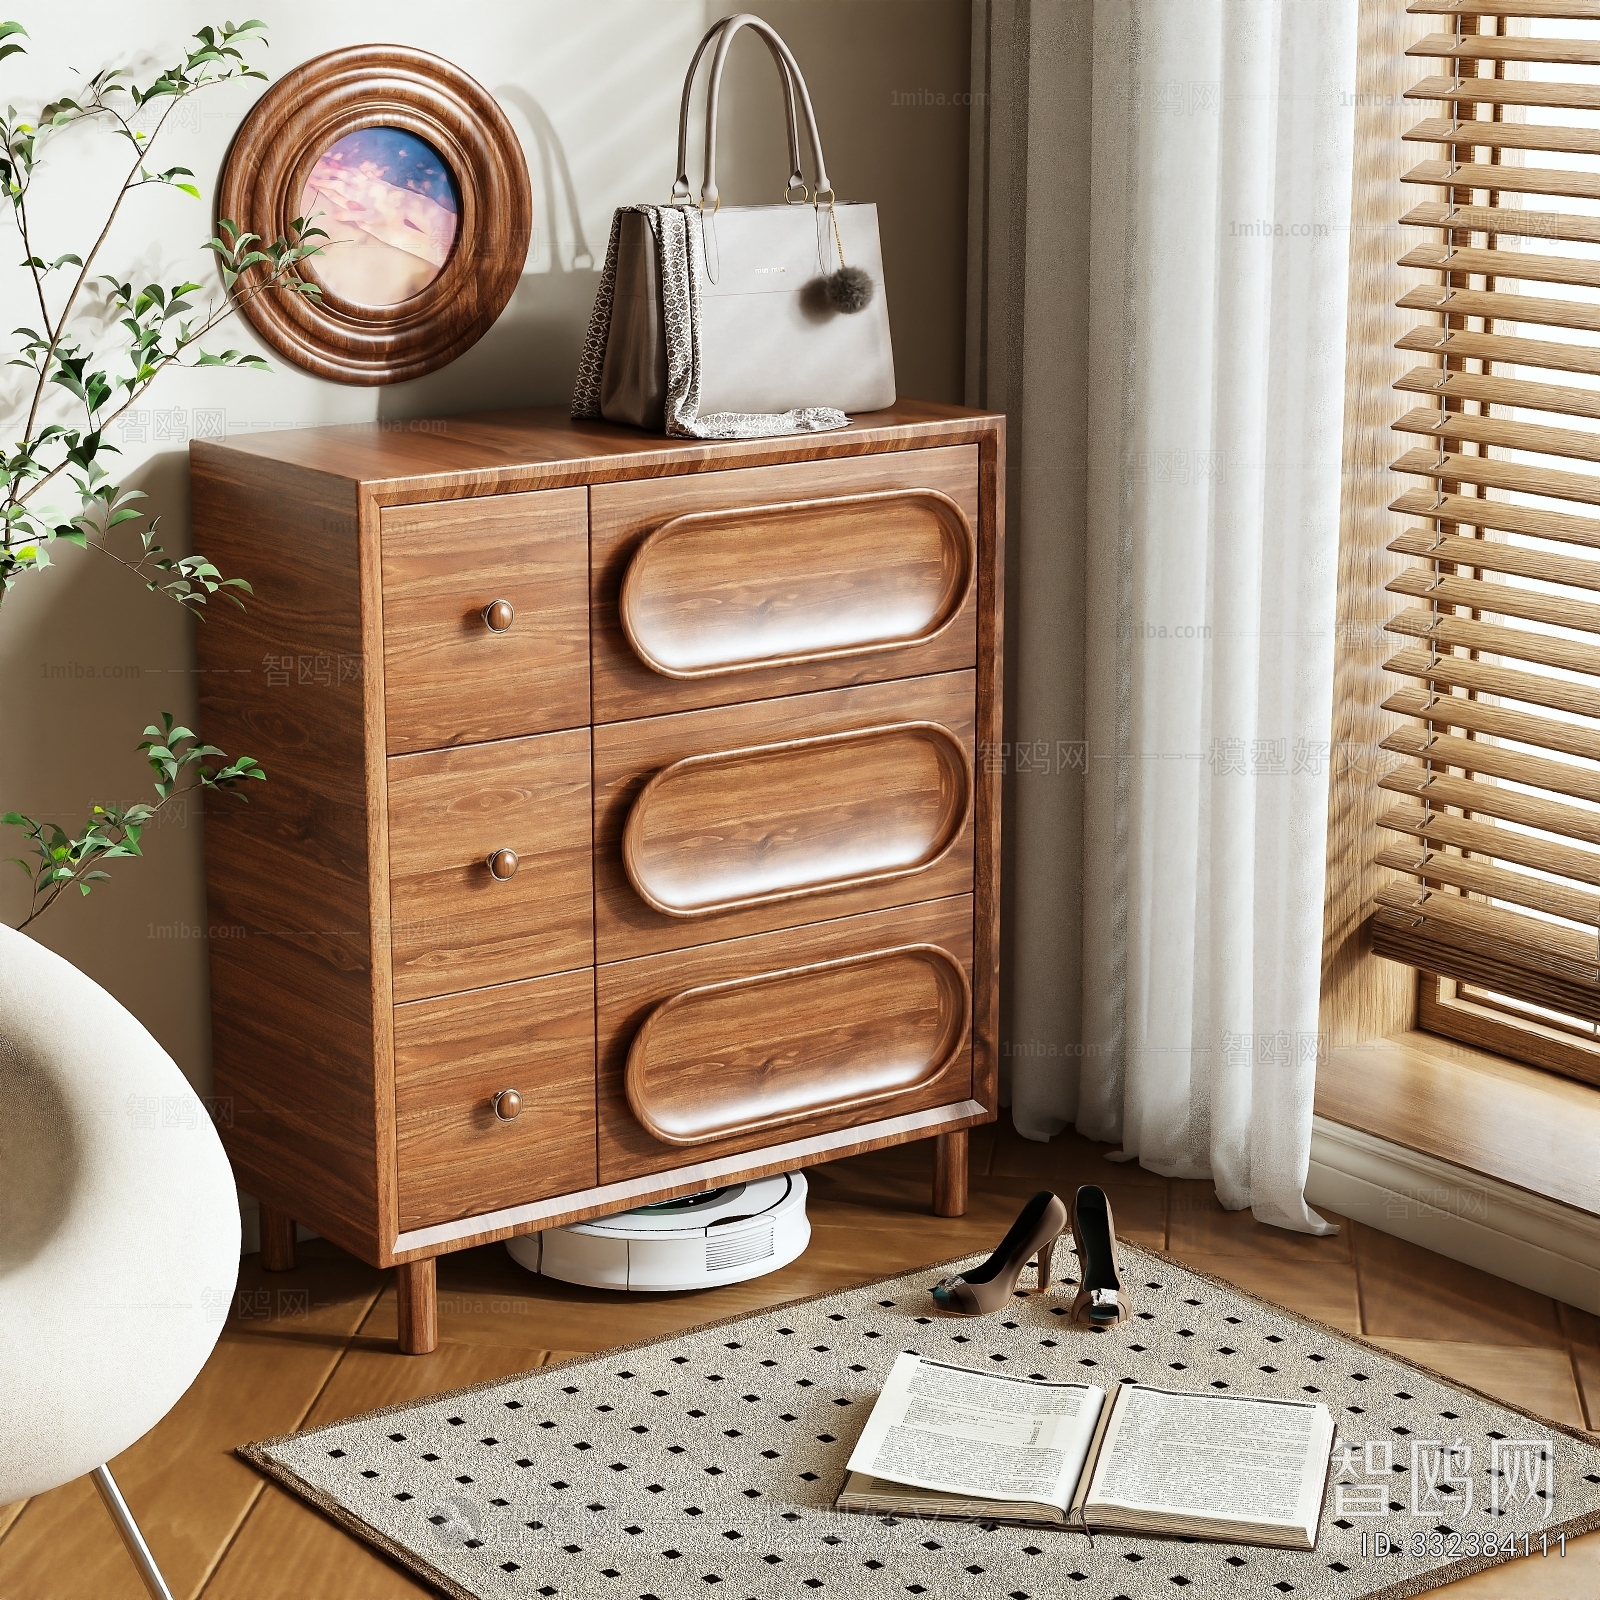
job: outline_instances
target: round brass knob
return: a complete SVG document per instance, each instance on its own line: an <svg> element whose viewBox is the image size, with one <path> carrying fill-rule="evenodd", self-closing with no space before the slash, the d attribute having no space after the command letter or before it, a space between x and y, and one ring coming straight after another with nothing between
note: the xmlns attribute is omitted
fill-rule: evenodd
<svg viewBox="0 0 1600 1600"><path fill-rule="evenodd" d="M484 608L481 614L486 625L491 631L499 633L507 631L512 625L515 615L514 607L508 599L500 598L492 602Z"/></svg>
<svg viewBox="0 0 1600 1600"><path fill-rule="evenodd" d="M517 1089L505 1089L496 1094L493 1101L493 1107L496 1118L506 1123L513 1120L519 1115L522 1108L522 1097Z"/></svg>
<svg viewBox="0 0 1600 1600"><path fill-rule="evenodd" d="M508 847L493 851L486 859L486 864L493 877L498 881L506 881L512 878L518 870L519 860L517 853Z"/></svg>

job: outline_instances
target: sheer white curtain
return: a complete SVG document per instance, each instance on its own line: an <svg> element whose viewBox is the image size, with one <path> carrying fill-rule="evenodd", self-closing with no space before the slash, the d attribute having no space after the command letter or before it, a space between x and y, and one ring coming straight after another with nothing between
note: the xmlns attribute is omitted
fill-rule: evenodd
<svg viewBox="0 0 1600 1600"><path fill-rule="evenodd" d="M1025 95L1026 158L1000 171L998 138L984 142L987 226L1022 197L1026 234L1073 201L1061 174L1087 160L1087 325L1081 362L1036 359L1026 329L992 398L1020 415L1017 483L1023 678L1039 609L1029 574L1050 530L1025 524L1038 499L1028 491L1053 471L1032 413L1075 380L1088 394L1082 456L1084 587L1057 600L1081 623L1082 831L1080 968L1057 978L1081 996L1077 1038L1058 1054L1027 1046L1042 1010L1058 1033L1071 1006L1038 1000L1039 960L1025 961L1014 992L1010 1093L1019 1130L1039 1139L1069 1122L1165 1175L1214 1178L1221 1203L1291 1229L1330 1231L1304 1204L1316 1060L1335 588L1356 0L1094 0L1094 4L985 5L974 33L995 94L1008 70ZM1029 250L979 308L987 326L1002 327L1005 295L1038 306L1045 275L1072 269ZM1014 880L1024 885L1046 815L1018 773ZM1090 117L1062 115L1052 85L1081 71L1089 51ZM1022 888L1012 948L1026 944L1048 915ZM1031 740L1027 706L1050 692L1035 676L1019 698L1017 748ZM1072 684L1076 658L1064 645L1056 681Z"/></svg>

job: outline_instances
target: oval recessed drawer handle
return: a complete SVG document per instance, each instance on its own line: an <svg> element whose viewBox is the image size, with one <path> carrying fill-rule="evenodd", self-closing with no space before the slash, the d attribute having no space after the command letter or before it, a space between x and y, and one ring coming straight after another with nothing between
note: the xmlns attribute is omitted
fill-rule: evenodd
<svg viewBox="0 0 1600 1600"><path fill-rule="evenodd" d="M620 625L635 655L650 670L669 678L690 680L827 661L929 644L957 622L977 581L978 547L972 520L955 500L938 489L914 488L685 514L664 522L645 537L628 562L617 601Z"/></svg>
<svg viewBox="0 0 1600 1600"><path fill-rule="evenodd" d="M485 624L491 632L501 633L508 631L514 622L515 612L512 603L507 599L499 598L484 607L481 614Z"/></svg>
<svg viewBox="0 0 1600 1600"><path fill-rule="evenodd" d="M498 881L506 881L514 877L518 869L519 861L517 853L509 848L502 848L492 852L486 859L486 864L492 876Z"/></svg>
<svg viewBox="0 0 1600 1600"><path fill-rule="evenodd" d="M497 1119L504 1122L512 1121L519 1115L522 1108L522 1096L517 1089L505 1089L496 1094L493 1101L493 1110Z"/></svg>
<svg viewBox="0 0 1600 1600"><path fill-rule="evenodd" d="M707 752L683 758L654 773L635 798L623 826L622 857L627 880L645 905L668 917L698 917L889 881L926 870L945 858L968 827L974 796L972 761L960 739L940 722L913 720L754 746Z"/></svg>
<svg viewBox="0 0 1600 1600"><path fill-rule="evenodd" d="M971 1029L971 984L962 961L937 944L916 943L693 987L664 998L639 1027L627 1055L623 1086L632 1114L649 1134L665 1145L689 1147L733 1137L751 1138L814 1116L840 1114L927 1090L959 1059ZM715 1041L718 1093L706 1094L701 1070L709 1039ZM792 1048L797 1030L803 1030L807 1050ZM781 1074L769 1070L774 1055L787 1063Z"/></svg>

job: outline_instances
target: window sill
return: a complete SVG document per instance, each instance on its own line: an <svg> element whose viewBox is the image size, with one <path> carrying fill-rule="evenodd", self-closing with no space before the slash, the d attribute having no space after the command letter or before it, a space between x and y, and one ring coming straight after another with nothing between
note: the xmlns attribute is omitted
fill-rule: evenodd
<svg viewBox="0 0 1600 1600"><path fill-rule="evenodd" d="M1600 1090L1429 1034L1412 1031L1335 1050L1317 1076L1315 1107L1317 1116L1592 1215L1600 1215Z"/></svg>

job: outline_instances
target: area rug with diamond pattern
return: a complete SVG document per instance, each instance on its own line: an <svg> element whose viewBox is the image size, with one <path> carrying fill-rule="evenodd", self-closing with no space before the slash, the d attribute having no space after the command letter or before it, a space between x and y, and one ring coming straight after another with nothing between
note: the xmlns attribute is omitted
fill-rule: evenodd
<svg viewBox="0 0 1600 1600"><path fill-rule="evenodd" d="M1117 1330L1084 1332L1068 1322L1074 1283L1015 1298L1007 1311L974 1320L934 1315L928 1287L983 1258L974 1256L240 1448L251 1463L447 1595L471 1600L809 1597L1138 1600L1283 1600L1401 1600L1512 1556L1561 1561L1564 1540L1600 1525L1600 1447L1585 1434L1505 1405L1149 1251L1121 1244L1137 1315ZM832 1510L852 1447L895 1356L905 1350L986 1370L1042 1377L1323 1400L1339 1424L1316 1550L1309 1553L1008 1525L850 1515Z"/></svg>

